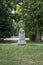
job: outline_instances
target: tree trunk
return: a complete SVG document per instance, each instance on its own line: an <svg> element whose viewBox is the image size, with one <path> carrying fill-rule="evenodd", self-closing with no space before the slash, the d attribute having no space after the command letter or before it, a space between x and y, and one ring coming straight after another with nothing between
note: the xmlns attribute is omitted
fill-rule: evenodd
<svg viewBox="0 0 43 65"><path fill-rule="evenodd" d="M36 41L37 42L41 42L41 38L40 33L37 29L36 36L35 42Z"/></svg>
<svg viewBox="0 0 43 65"><path fill-rule="evenodd" d="M35 41L37 42L41 42L41 37L40 26L40 21L39 21L37 22L36 23L36 36Z"/></svg>

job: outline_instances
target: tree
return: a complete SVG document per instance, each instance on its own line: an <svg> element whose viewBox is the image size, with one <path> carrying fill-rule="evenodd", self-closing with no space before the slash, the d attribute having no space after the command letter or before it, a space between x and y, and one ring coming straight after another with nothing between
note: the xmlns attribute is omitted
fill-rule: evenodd
<svg viewBox="0 0 43 65"><path fill-rule="evenodd" d="M30 35L30 39L33 40L37 41L35 42L40 42L41 40L41 30L42 28L40 27L43 27L42 25L43 23L43 1L41 0L23 0L23 12L24 10L23 14L25 14L24 17L25 22L26 20L25 24L26 22L26 28L24 29L28 31L25 33L29 34L26 36Z"/></svg>
<svg viewBox="0 0 43 65"><path fill-rule="evenodd" d="M43 1L42 0L20 0L20 1L19 0L15 0L16 4L20 6L22 10L20 12L18 11L18 17L17 18L19 17L19 20L20 18L23 18L25 22L26 25L25 25L26 36L31 38L30 39L36 41L36 42L40 42L41 41L41 34L43 30ZM19 17L19 15L21 16ZM20 10L20 9L19 9ZM22 13L22 14L21 13ZM21 15L20 14L21 14Z"/></svg>
<svg viewBox="0 0 43 65"><path fill-rule="evenodd" d="M11 30L11 23L12 23L12 19L14 19L16 23L18 23L17 25L17 28L18 28L19 20L22 18L23 18L24 21L25 21L25 31L26 31L26 36L31 38L30 39L36 41L36 42L40 42L41 41L41 32L43 34L42 32L43 32L43 0L2 0L0 1L0 6L1 8L0 9L1 13L0 13L0 20L2 22L2 25L4 20L4 27L3 26L0 27L0 30L2 30L3 31L5 29L5 26L7 27L6 30L9 30L10 31ZM11 14L11 12L12 10L17 11L14 14ZM1 34L0 35L4 33L0 32ZM1 27L3 27L2 29ZM6 26L5 23L6 23ZM10 27L10 30L9 30ZM3 1L4 1L4 2ZM3 2L3 3L2 2ZM18 5L18 6L17 6ZM8 26L9 25L9 26ZM3 28L4 28L4 29ZM4 31L5 32L5 31Z"/></svg>
<svg viewBox="0 0 43 65"><path fill-rule="evenodd" d="M8 14L9 11L7 7L7 4L3 3L4 1L5 0L1 0L0 3L0 38L8 37L12 34L10 33L11 29L11 18L9 16L9 12Z"/></svg>

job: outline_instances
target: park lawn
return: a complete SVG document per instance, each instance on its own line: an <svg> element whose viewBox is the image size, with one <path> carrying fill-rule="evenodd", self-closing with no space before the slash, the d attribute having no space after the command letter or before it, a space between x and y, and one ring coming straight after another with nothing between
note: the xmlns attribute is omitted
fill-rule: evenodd
<svg viewBox="0 0 43 65"><path fill-rule="evenodd" d="M0 65L43 65L43 44L42 43L38 44L40 43L30 43L32 42L28 43L25 45L21 45L7 44L0 44Z"/></svg>

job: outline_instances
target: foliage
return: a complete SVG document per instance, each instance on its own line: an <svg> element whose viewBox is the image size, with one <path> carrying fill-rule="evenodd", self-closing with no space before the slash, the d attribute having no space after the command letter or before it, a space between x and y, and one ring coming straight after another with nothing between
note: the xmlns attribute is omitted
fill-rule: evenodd
<svg viewBox="0 0 43 65"><path fill-rule="evenodd" d="M39 22L38 26L39 24L39 29L42 35L43 33L43 0L1 0L0 3L0 12L1 10L0 15L0 21L4 21L4 23L8 23L5 25L4 24L5 27L1 26L4 28L3 31L5 28L6 26L7 33L8 33L9 35L8 30L11 31L11 28L13 20L14 19L15 20L14 24L16 21L16 25L14 25L15 27L14 28L17 32L18 33L20 26L19 27L20 24L19 23L20 19L23 19L25 23L25 27L26 37L31 37L29 38L34 40L36 35L36 33L37 29L36 31L37 27L36 23ZM12 13L12 10L16 12ZM0 35L4 33L0 32L1 34ZM0 30L2 30L1 28L0 26ZM3 26L3 22L2 23ZM4 20L2 20L2 19L3 19ZM9 30L9 28L10 28L10 29ZM6 31L4 31L4 32L5 32ZM10 33L11 35L11 32Z"/></svg>
<svg viewBox="0 0 43 65"><path fill-rule="evenodd" d="M36 33L36 27L37 29L36 22L39 21L40 23L40 32L43 32L43 1L41 0L23 0L23 14L25 22L26 26L25 24L26 28L25 26L26 36L32 38L35 37ZM34 39L35 39L36 38L34 38Z"/></svg>
<svg viewBox="0 0 43 65"><path fill-rule="evenodd" d="M8 7L5 7L4 3L3 5L3 0L0 2L0 38L8 37L12 34L10 33L11 29L11 17L10 19L9 14L8 11L9 13Z"/></svg>
<svg viewBox="0 0 43 65"><path fill-rule="evenodd" d="M15 18L16 18L16 20L19 22L20 19L23 19L25 21L25 32L26 32L26 37L30 37L31 40L33 39L34 40L36 36L36 31L37 31L37 25L36 25L37 22L39 22L38 26L40 31L39 32L41 32L41 33L43 32L43 1L42 0L20 0L20 1L18 0L15 1L16 2L16 6L18 6L16 7L16 17ZM17 18L16 17L17 17Z"/></svg>

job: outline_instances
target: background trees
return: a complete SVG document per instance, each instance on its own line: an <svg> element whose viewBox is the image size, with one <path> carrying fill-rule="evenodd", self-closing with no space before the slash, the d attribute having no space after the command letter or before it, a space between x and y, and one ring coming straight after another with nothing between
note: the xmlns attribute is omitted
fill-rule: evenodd
<svg viewBox="0 0 43 65"><path fill-rule="evenodd" d="M9 12L8 14L9 11L7 6L8 5L4 3L4 0L1 0L0 3L0 38L9 37L10 36L11 26L11 18L9 16Z"/></svg>
<svg viewBox="0 0 43 65"><path fill-rule="evenodd" d="M11 35L11 28L12 28L12 23L14 18L14 23L16 23L16 24L14 24L14 28L16 30L17 34L16 35L18 35L18 32L20 27L20 24L19 24L20 19L23 19L25 23L25 32L26 32L26 37L29 37L31 40L39 42L41 41L41 35L43 35L43 0L2 0L0 1L0 23L2 24L0 25L0 37L1 37L1 34L4 37L5 35L8 35L9 36L9 34ZM6 33L6 34L3 33ZM2 32L1 31L2 31ZM3 35L2 34L3 34Z"/></svg>
<svg viewBox="0 0 43 65"><path fill-rule="evenodd" d="M41 41L41 34L43 34L42 31L43 33L43 1L41 0L21 0L23 1L19 1L17 4L21 7L22 10L21 11L22 14L20 16L21 19L22 17L25 22L25 25L26 37L30 37L30 39L34 41L39 42ZM21 3L22 3L22 4L21 5ZM20 9L19 8L19 10L20 10ZM18 15L19 15L19 14L18 13Z"/></svg>
<svg viewBox="0 0 43 65"><path fill-rule="evenodd" d="M43 30L43 1L41 0L23 0L23 11L25 12L22 12L26 15L24 15L24 19L26 24L26 28L24 29L28 32L26 32L26 36L29 36L31 40L36 40L34 41L40 42L41 40L41 34Z"/></svg>

